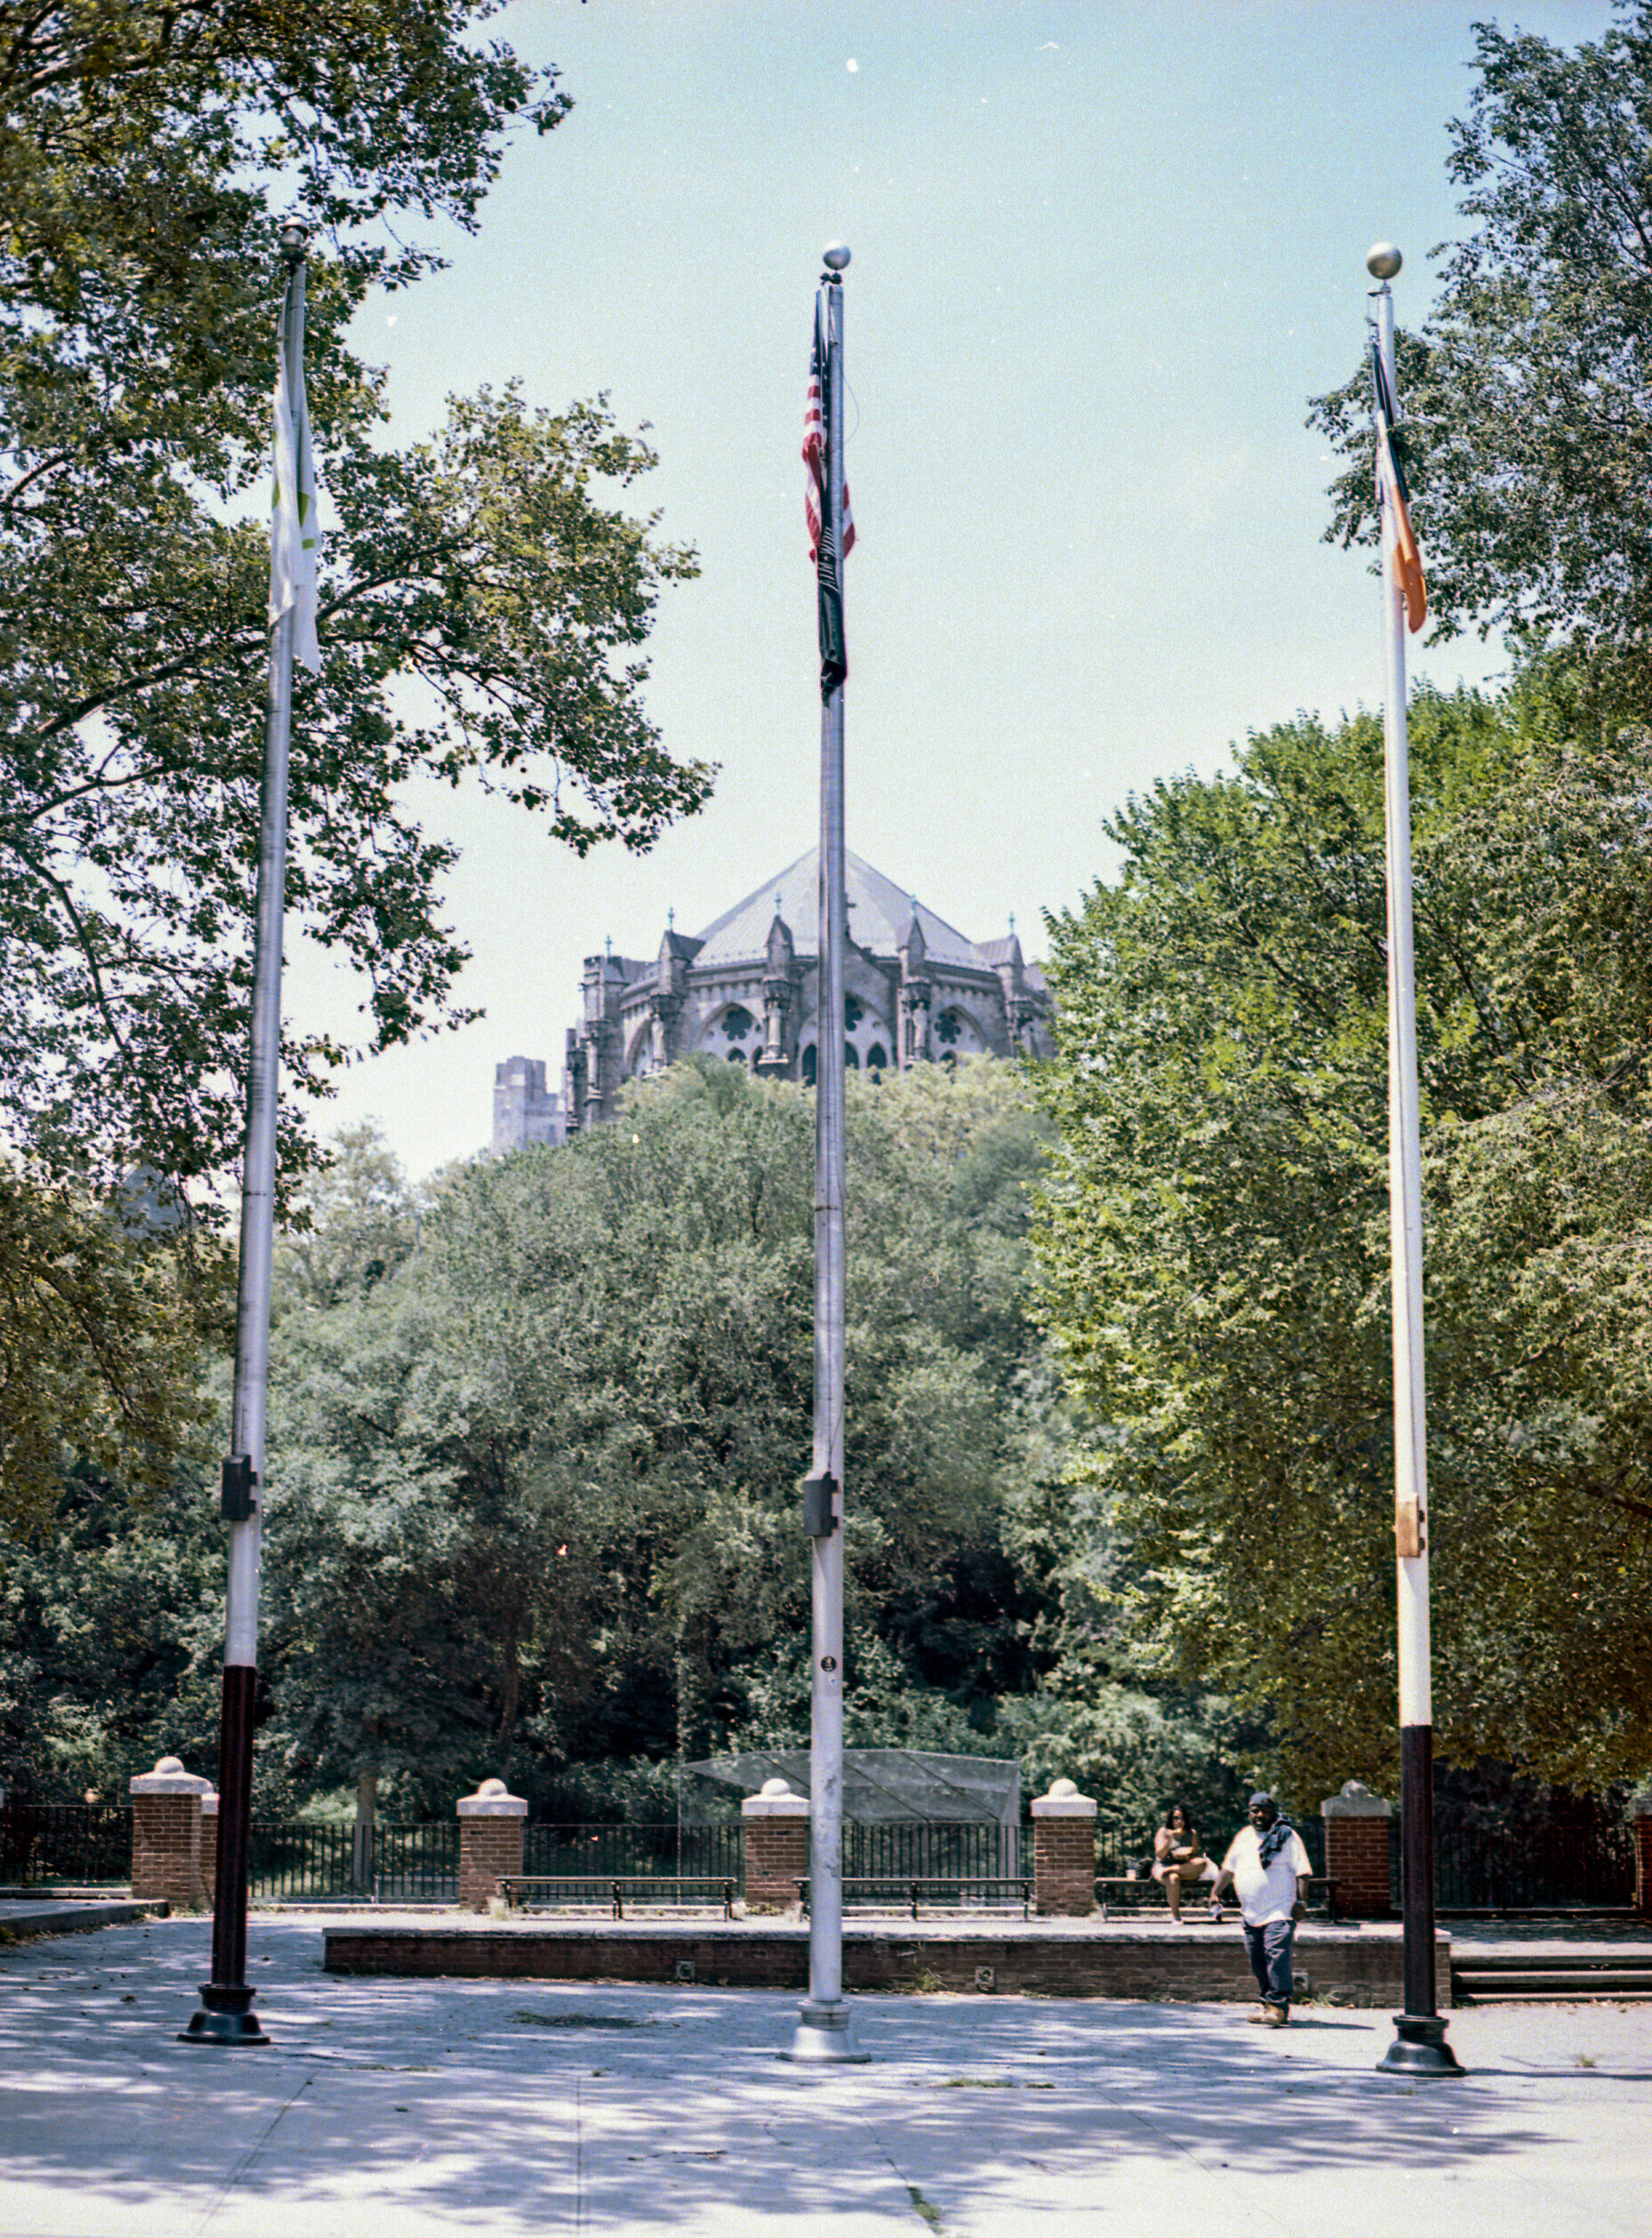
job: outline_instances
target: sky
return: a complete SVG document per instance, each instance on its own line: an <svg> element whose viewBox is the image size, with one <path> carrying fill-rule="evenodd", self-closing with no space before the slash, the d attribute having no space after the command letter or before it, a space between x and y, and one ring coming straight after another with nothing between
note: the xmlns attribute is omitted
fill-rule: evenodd
<svg viewBox="0 0 1652 2238"><path fill-rule="evenodd" d="M546 1059L556 1083L587 954L655 954L667 922L695 933L817 841L819 712L814 607L799 451L814 290L826 243L846 241L847 468L859 540L846 569L848 846L977 941L1017 929L1029 959L1045 952L1044 923L1116 871L1107 819L1161 779L1229 766L1235 742L1306 710L1327 717L1381 704L1381 615L1367 555L1324 543L1333 462L1306 421L1307 399L1346 380L1363 350L1368 245L1387 237L1406 252L1395 294L1400 324L1420 321L1434 296L1438 246L1459 236L1447 125L1468 111L1476 19L1574 45L1608 27L1610 6L1414 0L514 0L488 28L535 65L554 64L576 106L555 133L513 141L475 236L452 235L447 270L361 313L357 347L389 370L390 440L415 441L440 425L447 397L511 381L552 410L605 391L622 426L648 426L661 463L622 501L699 553L698 579L666 590L650 644L646 706L670 749L721 765L713 801L639 857L615 845L578 860L522 813L475 793L415 794L420 819L462 846L446 912L473 954L456 994L485 1018L345 1071L322 1131L374 1118L413 1178L488 1145L495 1064L514 1054ZM285 1007L290 1029L350 1033L361 990L302 942L289 951ZM1502 648L1473 639L1412 649L1412 680L1494 680Z"/></svg>

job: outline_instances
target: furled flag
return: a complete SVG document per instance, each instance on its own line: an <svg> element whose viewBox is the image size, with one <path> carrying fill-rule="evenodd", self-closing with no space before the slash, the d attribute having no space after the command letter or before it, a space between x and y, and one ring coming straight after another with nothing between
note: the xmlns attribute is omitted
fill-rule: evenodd
<svg viewBox="0 0 1652 2238"><path fill-rule="evenodd" d="M828 413L827 382L832 375L823 290L818 299L806 401L804 441L802 455L807 470L806 510L810 558L817 567L818 634L822 664L822 697L829 698L846 679L847 666L842 589L838 556L830 532ZM855 531L847 482L842 487L842 556L855 546Z"/></svg>
<svg viewBox="0 0 1652 2238"><path fill-rule="evenodd" d="M1393 539L1397 575L1404 597L1409 630L1414 633L1422 628L1427 614L1426 588L1421 558L1409 517L1408 493L1395 436L1396 413L1380 349L1374 338L1372 349L1375 405L1378 502L1382 518L1384 537Z"/></svg>
<svg viewBox="0 0 1652 2238"><path fill-rule="evenodd" d="M294 616L294 657L315 674L321 668L317 628L319 539L317 487L302 366L295 398L290 392L285 345L278 350L275 404L275 474L269 621L271 627L290 610Z"/></svg>

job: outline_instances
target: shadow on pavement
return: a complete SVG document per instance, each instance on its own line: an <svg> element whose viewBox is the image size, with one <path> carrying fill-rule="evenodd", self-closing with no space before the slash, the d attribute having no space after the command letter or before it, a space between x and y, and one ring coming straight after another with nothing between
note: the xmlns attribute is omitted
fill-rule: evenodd
<svg viewBox="0 0 1652 2238"><path fill-rule="evenodd" d="M1370 2072L1391 2036L1388 2016L1309 2009L1285 2035L1245 2027L1238 2008L975 1998L856 1997L856 2028L876 2062L866 2068L800 2072L775 2056L789 2041L797 2000L776 1993L526 1982L336 1980L320 1973L321 1932L311 1921L254 1922L260 2009L276 2041L269 2050L225 2053L177 2043L207 1966L209 1923L188 1920L0 1953L0 2149L9 2182L88 2191L138 2206L190 2194L402 2200L435 2220L552 2219L584 2198L595 2220L639 2216L664 2228L704 2221L709 2193L760 2219L788 2198L866 2205L885 2194L905 2212L939 2182L982 2197L1028 2168L1059 2177L1147 2172L1167 2156L1254 2177L1390 2169L1460 2169L1521 2153L1551 2140L1488 2075L1421 2090Z"/></svg>

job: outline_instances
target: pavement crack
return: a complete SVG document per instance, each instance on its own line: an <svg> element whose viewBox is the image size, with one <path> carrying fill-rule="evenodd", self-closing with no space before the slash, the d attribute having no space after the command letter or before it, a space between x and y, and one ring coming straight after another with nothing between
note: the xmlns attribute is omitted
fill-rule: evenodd
<svg viewBox="0 0 1652 2238"><path fill-rule="evenodd" d="M201 2217L197 2231L204 2231L218 2212L243 2177L262 2154L286 2113L302 2095L312 2087L316 2076L311 2073L302 2076L295 2087L281 2103L259 2135L234 2165Z"/></svg>

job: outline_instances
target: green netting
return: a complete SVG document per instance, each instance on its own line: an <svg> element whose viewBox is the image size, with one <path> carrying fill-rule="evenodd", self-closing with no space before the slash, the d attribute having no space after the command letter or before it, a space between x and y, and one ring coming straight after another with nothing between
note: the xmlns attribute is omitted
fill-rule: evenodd
<svg viewBox="0 0 1652 2238"><path fill-rule="evenodd" d="M849 1749L844 1751L844 1818L866 1824L895 1820L1019 1825L1020 1815L1020 1760L899 1750ZM686 1802L689 1782L753 1796L771 1778L784 1778L794 1792L807 1796L810 1791L810 1760L808 1750L748 1751L683 1765Z"/></svg>

